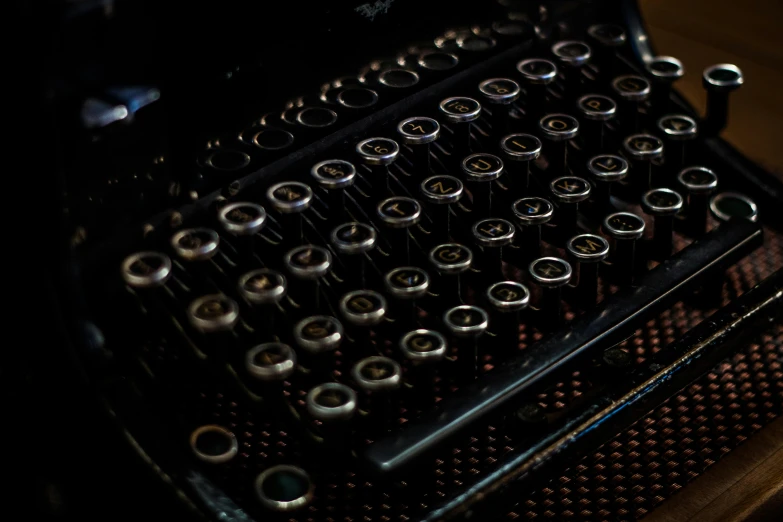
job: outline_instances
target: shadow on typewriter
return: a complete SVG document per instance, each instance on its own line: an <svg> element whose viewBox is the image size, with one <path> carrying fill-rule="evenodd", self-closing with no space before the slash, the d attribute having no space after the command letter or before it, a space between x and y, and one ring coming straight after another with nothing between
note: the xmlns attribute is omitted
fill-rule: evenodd
<svg viewBox="0 0 783 522"><path fill-rule="evenodd" d="M641 517L781 412L781 330L773 324L781 299L780 185L717 137L726 124L729 92L743 83L741 70L725 63L703 72L710 103L702 119L671 88L685 70L674 57L654 57L630 2L610 16L594 6L576 2L551 11L522 9L501 1L471 25L446 28L339 78L325 78L321 88L254 114L252 120L201 141L193 162L171 167L165 155L149 155L140 168L106 184L83 182L70 193L76 290L85 294L74 310L101 362L86 365L110 410L161 475L206 516L231 520L483 520L541 516L615 520ZM104 136L136 109L138 122L166 98L152 88L121 88L85 101L80 115L91 136ZM615 439L611 438L702 374L685 410L673 402ZM730 388L715 365L738 349L746 355ZM116 168L127 170L109 138L92 142ZM548 482L566 467L575 469L586 483ZM605 442L597 462L577 460Z"/></svg>

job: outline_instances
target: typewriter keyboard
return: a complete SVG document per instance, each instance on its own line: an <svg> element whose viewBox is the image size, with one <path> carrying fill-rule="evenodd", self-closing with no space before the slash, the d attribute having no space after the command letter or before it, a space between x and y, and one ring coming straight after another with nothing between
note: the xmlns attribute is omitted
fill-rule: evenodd
<svg viewBox="0 0 783 522"><path fill-rule="evenodd" d="M118 399L141 441L173 440L162 458L196 471L184 479L225 494L223 510L237 509L256 520L418 521L504 465L506 456L539 438L592 397L781 265L779 239L769 235L764 252L751 262L743 259L763 243L759 208L703 144L725 127L728 93L742 84L742 72L734 66L716 66L703 74L711 95L708 115L701 119L672 93L672 85L685 71L679 60L662 56L639 68L629 52L626 31L616 24L596 23L548 33L510 12L486 24L450 31L330 82L206 144L188 178L176 184L176 200L124 229L124 239L86 254L89 309L127 386Z"/></svg>

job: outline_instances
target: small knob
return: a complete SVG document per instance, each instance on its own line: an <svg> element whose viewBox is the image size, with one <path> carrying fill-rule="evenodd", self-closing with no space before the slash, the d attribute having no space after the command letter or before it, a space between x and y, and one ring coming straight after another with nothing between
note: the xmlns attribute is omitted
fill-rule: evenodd
<svg viewBox="0 0 783 522"><path fill-rule="evenodd" d="M703 73L703 85L707 92L707 109L704 124L705 133L709 136L716 136L725 128L728 120L728 103L729 93L739 88L744 82L743 72L736 66L731 64L718 64L706 68Z"/></svg>

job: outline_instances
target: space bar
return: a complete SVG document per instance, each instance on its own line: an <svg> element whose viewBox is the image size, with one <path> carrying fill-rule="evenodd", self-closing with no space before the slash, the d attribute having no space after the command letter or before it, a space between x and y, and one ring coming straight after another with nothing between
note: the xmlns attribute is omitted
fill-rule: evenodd
<svg viewBox="0 0 783 522"><path fill-rule="evenodd" d="M575 320L570 327L549 336L467 388L462 389L446 400L436 414L412 423L404 430L376 441L365 450L362 456L365 465L378 474L388 474L402 471L450 439L515 399L532 385L539 382L573 358L586 353L608 348L625 339L664 308L682 299L685 293L699 287L710 275L717 275L762 244L762 231L759 224L746 221L733 221L704 236L640 278L637 286L623 289L611 296L593 311Z"/></svg>

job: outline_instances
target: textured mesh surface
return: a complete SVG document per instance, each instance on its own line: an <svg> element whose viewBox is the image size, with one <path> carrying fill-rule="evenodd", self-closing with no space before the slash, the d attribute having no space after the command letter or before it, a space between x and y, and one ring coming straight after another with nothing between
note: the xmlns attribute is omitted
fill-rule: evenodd
<svg viewBox="0 0 783 522"><path fill-rule="evenodd" d="M603 446L547 486L531 493L508 515L509 519L526 518L619 520L639 518L672 495L783 411L783 327L778 326L773 332L723 363ZM220 424L234 431L240 443L239 457L211 470L209 474L239 505L258 518L264 518L253 491L253 482L259 471L279 463L300 464L313 474L317 496L307 510L289 519L299 521L393 521L416 520L440 502L504 462L502 458L518 444L513 426L485 426L431 460L430 467L417 470L416 483L377 484L355 470L329 471L343 468L349 461L337 456L319 463L318 457L300 445L298 435L281 430L279 424L228 394L215 390L200 392L192 405L199 422ZM715 311L680 302L662 314L625 343L625 348L636 355L638 363L660 350ZM743 293L782 265L780 238L768 231L765 247L728 271L724 291L724 304ZM567 410L579 396L593 388L589 377L577 372L536 396L541 407L549 414ZM286 392L302 398L305 391L288 388ZM404 402L399 421L405 423L405 408L414 406ZM449 386L441 387L441 396L450 393Z"/></svg>

